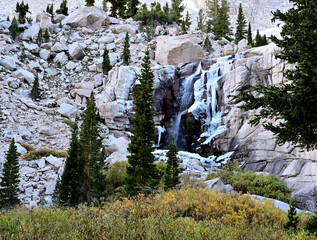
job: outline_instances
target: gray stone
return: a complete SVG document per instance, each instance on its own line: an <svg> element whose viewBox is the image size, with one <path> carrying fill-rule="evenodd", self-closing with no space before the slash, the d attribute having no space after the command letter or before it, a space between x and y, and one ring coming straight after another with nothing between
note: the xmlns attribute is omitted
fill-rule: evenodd
<svg viewBox="0 0 317 240"><path fill-rule="evenodd" d="M53 60L55 63L59 63L64 65L68 60L68 57L65 52L61 52L57 54Z"/></svg>
<svg viewBox="0 0 317 240"><path fill-rule="evenodd" d="M63 116L68 118L73 119L75 118L77 114L77 110L74 106L67 103L62 103L60 107L57 111L57 112Z"/></svg>
<svg viewBox="0 0 317 240"><path fill-rule="evenodd" d="M68 46L69 50L69 54L71 58L79 60L83 58L84 57L84 53L82 49L77 42L76 42L72 43L72 44Z"/></svg>
<svg viewBox="0 0 317 240"><path fill-rule="evenodd" d="M56 168L58 168L62 166L63 164L63 158L57 158L51 155L50 156L46 158L46 161L52 165Z"/></svg>
<svg viewBox="0 0 317 240"><path fill-rule="evenodd" d="M17 67L16 63L16 59L12 57L6 56L5 58L1 59L0 64L2 66L9 70L15 70Z"/></svg>
<svg viewBox="0 0 317 240"><path fill-rule="evenodd" d="M50 55L50 51L46 50L47 49L42 49L39 54L41 58L45 60L49 59Z"/></svg>
<svg viewBox="0 0 317 240"><path fill-rule="evenodd" d="M12 77L13 76L21 80L23 80L27 81L30 85L34 83L35 78L34 74L28 71L23 69L20 69L12 73Z"/></svg>

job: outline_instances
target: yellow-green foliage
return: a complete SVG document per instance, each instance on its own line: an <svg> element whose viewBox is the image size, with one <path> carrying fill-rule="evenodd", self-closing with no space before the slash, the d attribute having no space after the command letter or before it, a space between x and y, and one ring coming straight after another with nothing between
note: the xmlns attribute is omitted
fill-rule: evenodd
<svg viewBox="0 0 317 240"><path fill-rule="evenodd" d="M25 148L27 151L28 152L37 150L31 145L26 143L21 143L21 146Z"/></svg>
<svg viewBox="0 0 317 240"><path fill-rule="evenodd" d="M47 157L51 155L56 156L54 157L66 158L67 156L67 152L59 151L54 150L45 148L42 148L38 150L35 149L30 151L23 155L23 159L28 160L35 160L39 159L43 157Z"/></svg>
<svg viewBox="0 0 317 240"><path fill-rule="evenodd" d="M0 239L119 239L170 239L198 240L219 239L233 240L246 239L250 240L273 239L283 240L290 239L316 239L301 230L296 237L285 231L283 225L287 218L287 213L272 206L271 202L262 203L252 200L246 195L224 193L209 191L205 189L197 189L185 188L147 197L140 195L132 200L125 199L114 203L108 203L99 207L93 207L81 206L77 209L71 208L62 209L54 208L35 208L31 211L20 208L4 213L0 213ZM305 217L301 216L301 226L303 226Z"/></svg>

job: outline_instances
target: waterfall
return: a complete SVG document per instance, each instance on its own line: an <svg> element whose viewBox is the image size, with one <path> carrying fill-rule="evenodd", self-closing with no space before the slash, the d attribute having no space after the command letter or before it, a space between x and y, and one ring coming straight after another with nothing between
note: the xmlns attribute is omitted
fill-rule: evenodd
<svg viewBox="0 0 317 240"><path fill-rule="evenodd" d="M218 106L217 97L218 80L222 78L227 73L230 71L233 61L241 57L237 54L231 56L219 58L208 70L202 70L201 62L198 66L196 71L192 75L185 78L181 85L179 94L177 107L172 114L169 127L166 129L167 137L165 140L164 147L167 147L168 143L174 138L174 142L179 150L187 151L186 131L181 122L182 115L188 111L192 113L196 120L200 120L202 124L202 128L203 132L200 136L203 142L202 144L208 144L215 136L220 134L226 130L226 126L221 125L221 119L222 113ZM202 99L204 91L206 91L207 99Z"/></svg>

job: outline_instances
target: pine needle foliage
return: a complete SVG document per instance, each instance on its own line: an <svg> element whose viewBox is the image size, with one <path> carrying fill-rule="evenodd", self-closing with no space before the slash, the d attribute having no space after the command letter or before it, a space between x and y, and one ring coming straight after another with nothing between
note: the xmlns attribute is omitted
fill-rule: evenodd
<svg viewBox="0 0 317 240"><path fill-rule="evenodd" d="M182 0L172 0L170 11L170 17L172 21L178 24L180 24L182 20L182 14L185 9L185 7L182 3Z"/></svg>
<svg viewBox="0 0 317 240"><path fill-rule="evenodd" d="M237 27L235 37L235 41L237 44L240 40L244 39L247 32L246 29L246 22L242 7L241 3L240 2L238 15L237 22Z"/></svg>
<svg viewBox="0 0 317 240"><path fill-rule="evenodd" d="M49 42L50 38L49 32L47 27L43 36L44 40L46 43Z"/></svg>
<svg viewBox="0 0 317 240"><path fill-rule="evenodd" d="M315 0L293 0L294 7L285 13L278 10L272 14L274 15L273 21L278 19L284 22L281 33L281 40L271 36L272 41L282 48L281 53L275 56L297 66L294 69L285 71L284 76L289 80L288 84L283 84L280 86L260 86L255 89L257 93L256 96L248 92L242 92L237 98L245 102L243 107L245 110L258 109L262 108L251 122L253 125L258 124L262 121L265 128L271 131L277 136L279 144L290 142L304 149L316 149L317 145L317 76L317 24L317 9ZM275 120L273 125L271 120Z"/></svg>
<svg viewBox="0 0 317 240"><path fill-rule="evenodd" d="M9 28L10 33L13 39L14 41L20 32L18 27L18 23L15 17L14 17Z"/></svg>
<svg viewBox="0 0 317 240"><path fill-rule="evenodd" d="M130 59L131 58L130 51L130 40L129 35L127 32L125 38L123 53L122 56L124 66L125 65L129 65Z"/></svg>
<svg viewBox="0 0 317 240"><path fill-rule="evenodd" d="M132 18L137 14L138 10L138 6L140 5L140 1L138 0L128 0L127 3L126 17L128 18L130 17Z"/></svg>
<svg viewBox="0 0 317 240"><path fill-rule="evenodd" d="M312 234L314 234L317 238L317 212L314 213L314 214L309 217L305 225L305 230L311 233Z"/></svg>
<svg viewBox="0 0 317 240"><path fill-rule="evenodd" d="M196 30L199 30L205 32L206 30L206 16L203 10L201 8L198 13L197 20L197 25Z"/></svg>
<svg viewBox="0 0 317 240"><path fill-rule="evenodd" d="M11 208L20 203L20 201L18 197L19 188L18 187L20 181L19 180L19 164L18 157L17 148L15 145L15 141L13 138L10 144L8 152L6 154L6 162L4 163L3 170L3 176L0 183L0 209L6 209Z"/></svg>
<svg viewBox="0 0 317 240"><path fill-rule="evenodd" d="M79 201L80 197L81 185L82 170L79 160L79 149L78 128L78 119L72 124L72 135L70 144L70 148L68 150L68 156L66 159L64 171L61 177L58 181L55 189L54 196L57 202L63 205L70 206L75 206L80 203Z"/></svg>
<svg viewBox="0 0 317 240"><path fill-rule="evenodd" d="M209 36L207 35L204 42L203 48L209 53L212 51L213 51L212 45L210 41Z"/></svg>
<svg viewBox="0 0 317 240"><path fill-rule="evenodd" d="M109 51L108 53L107 47L105 47L103 57L102 67L103 73L107 75L108 73L112 68L111 63L110 64Z"/></svg>
<svg viewBox="0 0 317 240"><path fill-rule="evenodd" d="M294 201L292 201L290 205L290 209L288 211L288 219L285 225L284 224L284 228L288 230L293 229L294 232L297 232L297 226L299 222L299 216L297 216L297 212Z"/></svg>
<svg viewBox="0 0 317 240"><path fill-rule="evenodd" d="M40 46L43 42L43 35L41 27L40 29L37 36L36 43Z"/></svg>
<svg viewBox="0 0 317 240"><path fill-rule="evenodd" d="M102 146L102 140L99 134L97 125L98 121L97 114L97 109L95 103L95 99L92 91L90 97L87 101L87 106L83 114L83 122L81 126L79 145L79 163L82 170L81 183L81 202L91 203L94 198L99 199L102 195L105 188L105 176L103 175L104 165L104 156Z"/></svg>
<svg viewBox="0 0 317 240"><path fill-rule="evenodd" d="M251 28L251 24L249 21L248 30L247 36L248 44L249 46L253 46L254 42L253 44L252 32Z"/></svg>
<svg viewBox="0 0 317 240"><path fill-rule="evenodd" d="M25 22L25 18L27 13L31 13L29 11L29 7L28 2L26 5L23 0L21 3L17 2L16 7L16 13L20 14L19 15L19 22L20 24L24 24Z"/></svg>
<svg viewBox="0 0 317 240"><path fill-rule="evenodd" d="M95 0L86 0L86 6L91 7L89 6L94 6Z"/></svg>
<svg viewBox="0 0 317 240"><path fill-rule="evenodd" d="M38 76L36 74L35 79L33 83L32 89L30 95L33 100L41 99L41 89L40 89Z"/></svg>
<svg viewBox="0 0 317 240"><path fill-rule="evenodd" d="M178 165L179 160L177 156L178 151L174 143L174 141L173 141L169 144L168 149L168 151L166 155L168 159L167 161L167 165L166 170L164 177L164 189L167 190L176 187L179 183L180 185L180 177L179 175L181 171L179 169L179 163Z"/></svg>
<svg viewBox="0 0 317 240"><path fill-rule="evenodd" d="M151 69L150 64L149 50L146 50L144 59L143 60L141 73L138 77L140 84L136 86L133 92L134 102L133 110L134 114L131 120L132 124L132 132L131 141L128 148L129 153L128 160L129 165L127 169L126 186L127 195L133 196L141 192L148 193L155 189L160 181L156 167L154 163L154 157L152 153L155 139L154 114L154 100L153 93L154 75Z"/></svg>
<svg viewBox="0 0 317 240"><path fill-rule="evenodd" d="M56 11L57 14L62 14L66 16L68 15L68 13L67 0L63 0L61 4L60 3L60 8L57 10Z"/></svg>

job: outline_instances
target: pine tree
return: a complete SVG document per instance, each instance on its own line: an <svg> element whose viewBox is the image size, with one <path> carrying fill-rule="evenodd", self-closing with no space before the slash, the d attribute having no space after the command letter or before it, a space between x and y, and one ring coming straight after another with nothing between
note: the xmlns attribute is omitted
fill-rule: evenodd
<svg viewBox="0 0 317 240"><path fill-rule="evenodd" d="M67 0L63 0L61 4L60 3L60 8L55 12L58 14L62 14L66 16L68 15L68 13Z"/></svg>
<svg viewBox="0 0 317 240"><path fill-rule="evenodd" d="M170 12L170 16L171 20L178 24L180 24L182 20L181 16L182 16L183 11L185 10L185 6L182 4L182 0L172 0L172 2Z"/></svg>
<svg viewBox="0 0 317 240"><path fill-rule="evenodd" d="M19 187L18 189L19 181L19 164L18 157L17 148L15 145L15 141L13 138L10 144L8 152L6 154L6 162L4 163L3 170L3 175L2 180L0 183L0 208L10 208L20 203L20 201L18 197Z"/></svg>
<svg viewBox="0 0 317 240"><path fill-rule="evenodd" d="M255 41L255 47L258 47L262 45L262 37L259 32L259 31L258 29L256 34Z"/></svg>
<svg viewBox="0 0 317 240"><path fill-rule="evenodd" d="M167 161L167 165L164 180L164 189L167 190L171 188L173 188L177 185L180 184L180 179L179 175L181 171L179 169L178 165L179 159L178 161L177 154L178 152L176 147L173 141L169 144L168 149L168 151L166 155L168 159Z"/></svg>
<svg viewBox="0 0 317 240"><path fill-rule="evenodd" d="M79 202L81 194L81 186L82 168L79 162L79 149L78 128L78 119L72 124L72 135L70 144L70 148L68 150L68 155L66 160L65 165L64 171L61 178L56 185L54 194L57 201L58 202L64 205L75 206L81 202Z"/></svg>
<svg viewBox="0 0 317 240"><path fill-rule="evenodd" d="M315 234L316 238L317 236L317 212L314 213L314 214L310 216L306 222L305 227L304 229L312 234Z"/></svg>
<svg viewBox="0 0 317 240"><path fill-rule="evenodd" d="M128 0L127 4L126 17L130 17L132 18L136 15L138 11L138 7L140 3L140 1L138 0Z"/></svg>
<svg viewBox="0 0 317 240"><path fill-rule="evenodd" d="M122 57L124 66L125 65L129 65L131 55L130 57L130 42L129 35L127 32L126 34L124 45L123 53Z"/></svg>
<svg viewBox="0 0 317 240"><path fill-rule="evenodd" d="M36 74L35 79L33 83L32 89L30 95L33 100L41 99L41 89L40 89L38 76Z"/></svg>
<svg viewBox="0 0 317 240"><path fill-rule="evenodd" d="M170 9L168 4L167 1L163 8L163 11L166 16L169 16L170 14Z"/></svg>
<svg viewBox="0 0 317 240"><path fill-rule="evenodd" d="M43 37L45 42L47 42L45 43L49 42L50 38L49 31L48 33L48 29L47 27Z"/></svg>
<svg viewBox="0 0 317 240"><path fill-rule="evenodd" d="M134 114L132 120L132 132L131 141L128 148L129 154L128 159L129 165L127 169L126 188L128 195L132 196L143 191L147 193L156 188L160 181L156 167L154 163L154 157L152 153L153 149L153 144L155 140L154 113L154 100L153 93L154 75L151 69L150 64L149 50L146 50L144 59L143 60L141 73L138 77L140 84L136 86L133 92L134 102L133 110Z"/></svg>
<svg viewBox="0 0 317 240"><path fill-rule="evenodd" d="M209 39L209 38L208 34L205 39L203 47L206 51L210 53L212 50L213 52L213 49L211 43Z"/></svg>
<svg viewBox="0 0 317 240"><path fill-rule="evenodd" d="M102 3L102 8L104 12L107 12L108 10L107 4L108 0L103 0Z"/></svg>
<svg viewBox="0 0 317 240"><path fill-rule="evenodd" d="M79 166L82 170L81 185L81 194L82 194L80 198L81 202L91 203L94 198L98 199L102 196L105 189L105 177L102 172L104 167L104 156L102 146L102 140L98 132L98 127L97 110L93 93L92 91L90 97L87 101L87 106L83 114L83 122L81 126L79 145Z"/></svg>
<svg viewBox="0 0 317 240"><path fill-rule="evenodd" d="M109 1L111 4L112 5L110 10L111 12L110 16L111 15L113 17L118 17L118 16L122 18L126 17L125 16L126 6L126 1L128 0L109 0Z"/></svg>
<svg viewBox="0 0 317 240"><path fill-rule="evenodd" d="M24 24L25 23L25 19L26 15L29 11L29 6L28 4L24 4L23 0L21 3L18 3L17 1L16 8L16 12L19 13L19 22L20 24Z"/></svg>
<svg viewBox="0 0 317 240"><path fill-rule="evenodd" d="M229 4L227 0L221 0L221 6L220 8L217 0L215 0L211 6L215 9L209 9L209 15L214 17L213 18L210 22L212 25L212 29L215 36L215 39L220 39L223 37L229 40L233 40L232 39L231 37L232 33L229 20Z"/></svg>
<svg viewBox="0 0 317 240"><path fill-rule="evenodd" d="M108 74L108 73L112 68L111 64L110 63L109 54L107 48L108 47L105 47L103 56L102 69L104 74Z"/></svg>
<svg viewBox="0 0 317 240"><path fill-rule="evenodd" d="M237 43L241 40L245 38L246 32L247 34L245 27L246 29L246 22L241 3L240 2L238 15L237 22L237 27L235 37L235 42Z"/></svg>
<svg viewBox="0 0 317 240"><path fill-rule="evenodd" d="M288 230L293 229L295 233L296 231L297 233L297 226L299 222L299 216L297 216L297 212L296 210L294 201L292 201L290 205L290 209L288 211L288 220L284 226L284 228Z"/></svg>
<svg viewBox="0 0 317 240"><path fill-rule="evenodd" d="M18 23L15 17L14 17L9 28L10 33L13 39L14 41L20 32L18 27Z"/></svg>
<svg viewBox="0 0 317 240"><path fill-rule="evenodd" d="M41 27L37 36L36 43L40 46L43 42L43 35Z"/></svg>
<svg viewBox="0 0 317 240"><path fill-rule="evenodd" d="M86 0L86 6L91 7L89 6L94 6L95 0Z"/></svg>
<svg viewBox="0 0 317 240"><path fill-rule="evenodd" d="M10 17L8 15L6 21L10 21Z"/></svg>
<svg viewBox="0 0 317 240"><path fill-rule="evenodd" d="M53 4L48 4L46 8L46 12L52 15L53 15L54 8Z"/></svg>
<svg viewBox="0 0 317 240"><path fill-rule="evenodd" d="M201 9L200 8L197 18L197 25L196 30L199 30L204 32L206 29L205 24L206 26L206 17L203 10Z"/></svg>
<svg viewBox="0 0 317 240"><path fill-rule="evenodd" d="M268 41L266 35L263 35L262 37L262 41L261 42L262 46L269 44L268 43Z"/></svg>
<svg viewBox="0 0 317 240"><path fill-rule="evenodd" d="M248 30L247 37L248 35L247 39L248 37L248 44L249 46L253 46L252 32L251 28L251 24L249 21Z"/></svg>
<svg viewBox="0 0 317 240"><path fill-rule="evenodd" d="M289 70L283 74L289 80L287 84L283 84L279 86L260 86L255 89L257 95L254 95L249 92L243 92L237 97L245 103L243 108L247 110L254 109L262 109L250 123L257 124L263 122L265 129L272 131L277 136L279 145L289 141L301 148L310 149L317 149L317 100L316 96L317 88L317 43L317 32L316 28L317 10L315 0L304 1L298 0L292 0L294 7L284 13L278 10L272 14L274 15L273 21L278 19L284 22L281 33L281 40L275 37L271 37L272 41L276 43L282 50L276 57L295 65L295 69Z"/></svg>

